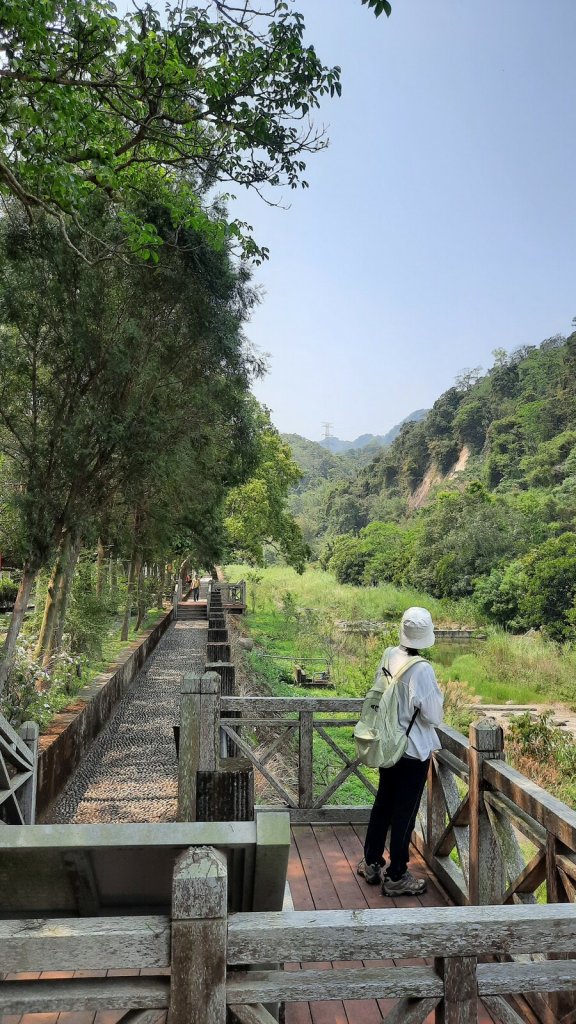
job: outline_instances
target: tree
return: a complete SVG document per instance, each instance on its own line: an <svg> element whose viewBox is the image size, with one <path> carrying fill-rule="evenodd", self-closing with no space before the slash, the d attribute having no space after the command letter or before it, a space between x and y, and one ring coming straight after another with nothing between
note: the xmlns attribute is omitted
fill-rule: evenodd
<svg viewBox="0 0 576 1024"><path fill-rule="evenodd" d="M164 482L160 467L171 453L181 453L181 435L196 456L184 464L213 509L221 504L225 490L246 478L254 463L253 429L246 398L250 382L260 365L246 348L241 328L254 299L244 267L234 267L227 250L215 250L190 229L181 232L179 245L165 246L155 270L140 262L127 269L114 260L91 268L77 259L51 220L45 219L30 227L17 218L0 224L0 248L3 272L0 284L0 450L10 466L12 486L7 497L11 536L17 539L24 575L0 664L0 692L10 671L15 643L33 582L40 567L48 565L67 529L81 537L120 494L128 517L139 510L139 482L148 475ZM117 225L105 214L94 216L95 233L115 240ZM164 209L147 209L147 218L160 234L170 217ZM166 446L167 431L175 433Z"/></svg>
<svg viewBox="0 0 576 1024"><path fill-rule="evenodd" d="M286 508L286 501L289 489L300 480L301 473L293 459L289 445L283 441L271 423L268 414L255 403L254 412L257 427L258 447L257 464L250 479L242 485L233 489L226 499L224 523L231 548L258 564L264 564L264 546L268 544L278 549L289 565L302 572L309 553L308 547L296 522Z"/></svg>
<svg viewBox="0 0 576 1024"><path fill-rule="evenodd" d="M206 211L204 197L206 186L268 188L305 186L305 158L327 145L323 131L314 128L310 116L325 95L340 94L339 68L324 66L311 45L303 44L304 20L283 0L271 0L267 11L257 4L207 0L191 5L168 3L164 20L150 3L120 18L109 0L53 0L29 4L7 0L0 29L0 83L0 193L15 198L30 216L40 210L55 216L69 242L91 262L127 249L146 259L153 259L162 240L153 223L144 218L138 203L142 194L154 195L168 209L174 226L192 227L223 243L226 235L239 238L245 252L260 259L267 253L252 240L248 226L222 217L216 224ZM114 204L124 232L111 249L109 237L96 248L88 244L83 212L97 191ZM362 0L378 14L390 11L386 0ZM71 224L81 231L73 238Z"/></svg>

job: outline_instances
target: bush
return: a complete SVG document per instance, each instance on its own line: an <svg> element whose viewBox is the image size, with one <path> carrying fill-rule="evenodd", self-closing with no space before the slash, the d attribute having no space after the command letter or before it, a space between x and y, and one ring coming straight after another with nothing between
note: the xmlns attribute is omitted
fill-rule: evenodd
<svg viewBox="0 0 576 1024"><path fill-rule="evenodd" d="M10 606L14 604L18 590L18 585L11 580L5 579L0 579L0 607Z"/></svg>

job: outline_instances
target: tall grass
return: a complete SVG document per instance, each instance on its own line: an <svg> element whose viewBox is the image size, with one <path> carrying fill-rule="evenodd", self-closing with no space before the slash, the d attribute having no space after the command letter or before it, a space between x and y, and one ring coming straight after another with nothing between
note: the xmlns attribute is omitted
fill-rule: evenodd
<svg viewBox="0 0 576 1024"><path fill-rule="evenodd" d="M371 677L384 644L396 641L396 626L404 610L413 604L428 607L437 626L482 627L487 640L473 642L469 645L439 644L428 653L441 683L462 682L468 686L471 698L476 696L485 703L541 704L563 702L576 709L576 650L533 635L516 636L484 624L470 601L449 602L438 600L416 590L383 585L374 588L339 585L332 575L317 569L308 569L301 577L291 568L277 566L255 571L245 564L226 567L227 578L232 582L247 578L250 629L257 640L269 650L291 657L330 657L338 693L360 695ZM382 630L370 636L346 636L334 625L340 620L355 621L362 620L383 623ZM294 615L290 626L290 607ZM305 627L308 613L310 628Z"/></svg>

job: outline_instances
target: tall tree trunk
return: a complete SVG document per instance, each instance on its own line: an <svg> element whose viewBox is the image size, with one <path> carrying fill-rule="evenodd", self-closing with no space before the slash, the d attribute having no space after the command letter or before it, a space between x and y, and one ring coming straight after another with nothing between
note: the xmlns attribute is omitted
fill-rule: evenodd
<svg viewBox="0 0 576 1024"><path fill-rule="evenodd" d="M139 630L145 617L147 601L146 602L147 590L144 568L140 562L138 574L137 608L137 619L135 629Z"/></svg>
<svg viewBox="0 0 576 1024"><path fill-rule="evenodd" d="M54 626L56 610L56 595L66 563L70 556L71 542L70 529L64 529L60 541L56 558L48 585L45 599L43 617L38 639L34 651L34 660L39 661L50 646Z"/></svg>
<svg viewBox="0 0 576 1024"><path fill-rule="evenodd" d="M115 609L117 610L118 602L118 559L110 557L109 584L109 591L111 600L114 604Z"/></svg>
<svg viewBox="0 0 576 1024"><path fill-rule="evenodd" d="M158 610L163 609L163 602L166 579L166 572L165 565L157 566L157 578L158 582L157 587L157 598L156 605Z"/></svg>
<svg viewBox="0 0 576 1024"><path fill-rule="evenodd" d="M99 599L102 597L104 589L104 579L106 568L106 552L101 538L99 536L97 547L96 578L96 595Z"/></svg>
<svg viewBox="0 0 576 1024"><path fill-rule="evenodd" d="M123 622L120 637L121 641L127 641L128 639L134 592L135 588L135 581L140 570L140 558L134 545L129 567L127 591Z"/></svg>
<svg viewBox="0 0 576 1024"><path fill-rule="evenodd" d="M60 651L69 600L72 588L74 575L82 544L80 537L72 537L69 552L55 594L55 607L54 624L51 638L44 655L43 664L46 668L53 656Z"/></svg>
<svg viewBox="0 0 576 1024"><path fill-rule="evenodd" d="M23 575L16 598L6 637L0 655L0 696L4 692L14 663L16 644L27 608L30 595L33 585L39 570L25 563Z"/></svg>

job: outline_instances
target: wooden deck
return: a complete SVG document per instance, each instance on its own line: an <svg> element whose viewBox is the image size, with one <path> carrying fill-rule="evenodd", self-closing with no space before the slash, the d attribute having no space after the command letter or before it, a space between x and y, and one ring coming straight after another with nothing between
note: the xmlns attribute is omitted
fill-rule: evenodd
<svg viewBox="0 0 576 1024"><path fill-rule="evenodd" d="M382 908L393 907L444 906L451 902L428 872L425 864L415 851L409 867L418 876L428 878L428 891L421 896L408 896L392 899L382 896L379 886L369 886L356 873L356 867L363 854L363 838L365 829L348 825L332 825L310 826L293 826L288 878L295 910L324 910ZM292 1003L286 1005L286 1024L378 1024L394 1004L395 1000L328 1001L313 1003ZM414 966L429 962L422 960L385 961L377 959L363 962L365 966L380 967L395 965ZM500 1024L479 1002L478 1024ZM336 961L324 965L314 964L316 970L321 966L328 970L363 965L342 961ZM434 1012L426 1018L426 1024L434 1024ZM287 965L287 969L298 970L302 965Z"/></svg>

